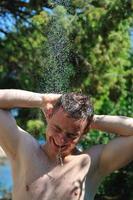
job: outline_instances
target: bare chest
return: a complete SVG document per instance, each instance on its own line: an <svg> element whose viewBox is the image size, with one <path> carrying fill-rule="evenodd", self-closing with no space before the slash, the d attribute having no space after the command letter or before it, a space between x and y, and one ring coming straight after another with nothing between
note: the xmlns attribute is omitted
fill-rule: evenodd
<svg viewBox="0 0 133 200"><path fill-rule="evenodd" d="M38 200L36 199L43 200L43 199L48 200L55 199L59 200L64 199L69 200L67 199L73 200L84 199L80 197L84 196L83 195L85 181L85 177L83 175L77 176L77 174L75 173L70 173L67 171L66 173L62 173L59 171L56 172L61 174L53 174L50 172L46 174L45 174L41 177L38 178L29 185L29 191L27 191L32 198L33 199Z"/></svg>
<svg viewBox="0 0 133 200"><path fill-rule="evenodd" d="M72 161L69 162L62 167L62 166L49 167L45 167L46 163L44 163L40 160L37 158L35 163L35 159L34 158L34 162L27 164L20 174L20 176L17 180L20 182L16 184L14 188L14 200L19 199L19 200L23 199L28 200L52 200L50 199L59 200L83 200L84 198L85 190L85 186L86 176L89 169L90 163L90 161L88 157L83 155L84 156L81 156L73 157Z"/></svg>

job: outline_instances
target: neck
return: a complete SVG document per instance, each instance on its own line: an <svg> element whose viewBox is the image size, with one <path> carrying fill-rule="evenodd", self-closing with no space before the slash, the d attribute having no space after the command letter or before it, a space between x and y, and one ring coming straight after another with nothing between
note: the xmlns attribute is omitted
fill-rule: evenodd
<svg viewBox="0 0 133 200"><path fill-rule="evenodd" d="M49 146L47 142L46 144L41 146L41 148L46 155L47 155L48 159L52 161L56 160L56 153L51 151L51 148L50 150Z"/></svg>
<svg viewBox="0 0 133 200"><path fill-rule="evenodd" d="M71 155L67 155L67 156L62 155L60 151L58 152L52 152L50 147L49 146L47 142L45 145L40 146L42 150L46 155L49 161L57 165L61 165L62 166L66 163L68 163L71 159L70 160Z"/></svg>

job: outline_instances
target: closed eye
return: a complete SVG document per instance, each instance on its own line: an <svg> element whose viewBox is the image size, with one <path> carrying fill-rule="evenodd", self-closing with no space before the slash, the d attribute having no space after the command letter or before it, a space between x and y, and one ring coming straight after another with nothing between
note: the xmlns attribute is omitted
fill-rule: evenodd
<svg viewBox="0 0 133 200"><path fill-rule="evenodd" d="M61 129L57 126L55 124L54 129L56 132L61 132Z"/></svg>
<svg viewBox="0 0 133 200"><path fill-rule="evenodd" d="M74 134L69 133L67 136L69 136L67 137L71 139L75 139L79 136Z"/></svg>
<svg viewBox="0 0 133 200"><path fill-rule="evenodd" d="M68 138L73 140L77 138L78 138L79 134L71 133L67 132L69 133L66 133L66 134ZM54 131L58 133L61 132L62 132L62 130L58 125L54 125Z"/></svg>

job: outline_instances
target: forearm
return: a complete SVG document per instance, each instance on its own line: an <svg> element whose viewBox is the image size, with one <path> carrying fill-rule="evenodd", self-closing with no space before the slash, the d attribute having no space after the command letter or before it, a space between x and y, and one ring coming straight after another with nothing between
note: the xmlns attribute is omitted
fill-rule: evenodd
<svg viewBox="0 0 133 200"><path fill-rule="evenodd" d="M5 90L0 90L0 108L2 109L6 109L16 107L25 107L29 108L33 107L37 107L37 108L42 106L43 100L43 94L31 92L23 90L9 89L3 89Z"/></svg>
<svg viewBox="0 0 133 200"><path fill-rule="evenodd" d="M124 136L128 136L133 135L133 118L131 118L123 116L117 116L101 115L94 115L94 118L92 123L91 128L96 129L110 133L114 133L118 135Z"/></svg>

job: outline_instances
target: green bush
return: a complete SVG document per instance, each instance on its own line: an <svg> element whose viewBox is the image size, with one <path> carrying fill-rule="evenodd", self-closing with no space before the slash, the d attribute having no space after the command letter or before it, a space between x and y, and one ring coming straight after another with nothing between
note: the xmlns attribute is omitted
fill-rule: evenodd
<svg viewBox="0 0 133 200"><path fill-rule="evenodd" d="M38 119L31 119L33 120L28 120L26 124L27 129L26 130L30 133L36 138L38 138L42 137L42 134L45 138L45 126L44 122Z"/></svg>

